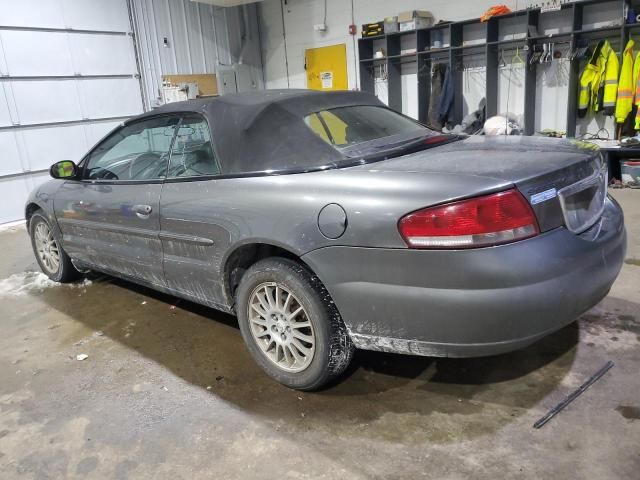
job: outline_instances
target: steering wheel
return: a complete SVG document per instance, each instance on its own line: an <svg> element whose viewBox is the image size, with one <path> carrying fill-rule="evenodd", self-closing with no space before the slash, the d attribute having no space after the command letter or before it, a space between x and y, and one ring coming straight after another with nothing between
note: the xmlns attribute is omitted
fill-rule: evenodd
<svg viewBox="0 0 640 480"><path fill-rule="evenodd" d="M105 169L97 176L101 180L118 180L118 176L113 172Z"/></svg>
<svg viewBox="0 0 640 480"><path fill-rule="evenodd" d="M130 162L129 167L129 180L146 179L145 174L161 160L162 160L162 156L154 153L144 153L135 158Z"/></svg>

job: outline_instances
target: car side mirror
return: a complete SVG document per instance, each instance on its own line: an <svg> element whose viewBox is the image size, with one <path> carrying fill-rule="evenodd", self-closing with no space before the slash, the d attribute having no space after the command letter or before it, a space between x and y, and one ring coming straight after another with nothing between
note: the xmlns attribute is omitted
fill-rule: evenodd
<svg viewBox="0 0 640 480"><path fill-rule="evenodd" d="M77 166L73 161L68 160L64 160L55 163L51 167L49 172L51 177L55 179L72 179L77 177L79 170Z"/></svg>

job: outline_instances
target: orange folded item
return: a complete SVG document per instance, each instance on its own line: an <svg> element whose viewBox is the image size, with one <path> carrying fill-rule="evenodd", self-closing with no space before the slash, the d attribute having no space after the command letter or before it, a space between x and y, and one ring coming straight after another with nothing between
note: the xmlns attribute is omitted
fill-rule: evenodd
<svg viewBox="0 0 640 480"><path fill-rule="evenodd" d="M491 18L495 16L505 15L503 14L511 13L511 11L507 6L503 5L496 5L489 8L480 18L481 22L486 22Z"/></svg>

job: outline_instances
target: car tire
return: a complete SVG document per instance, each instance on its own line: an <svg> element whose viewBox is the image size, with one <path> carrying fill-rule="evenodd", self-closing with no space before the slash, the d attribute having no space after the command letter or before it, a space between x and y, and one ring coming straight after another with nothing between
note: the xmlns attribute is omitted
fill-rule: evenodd
<svg viewBox="0 0 640 480"><path fill-rule="evenodd" d="M29 222L29 231L32 247L38 263L43 273L56 282L67 283L77 279L81 276L80 272L73 266L71 260L61 246L60 238L45 216L40 211L33 214Z"/></svg>
<svg viewBox="0 0 640 480"><path fill-rule="evenodd" d="M269 376L286 386L297 390L310 391L319 389L340 375L348 366L353 356L354 347L340 315L328 292L317 277L301 264L285 258L275 257L259 261L246 271L236 292L236 308L241 333L251 355L258 364Z"/></svg>

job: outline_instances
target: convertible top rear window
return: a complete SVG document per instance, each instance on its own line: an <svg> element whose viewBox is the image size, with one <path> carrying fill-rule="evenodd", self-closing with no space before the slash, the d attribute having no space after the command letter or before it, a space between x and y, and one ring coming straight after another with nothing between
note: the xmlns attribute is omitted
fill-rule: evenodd
<svg viewBox="0 0 640 480"><path fill-rule="evenodd" d="M366 142L399 135L409 135L413 136L424 135L431 133L429 129L404 116L384 107L367 105L334 108L313 113L305 117L305 122L310 129L326 142L339 149L343 149Z"/></svg>

